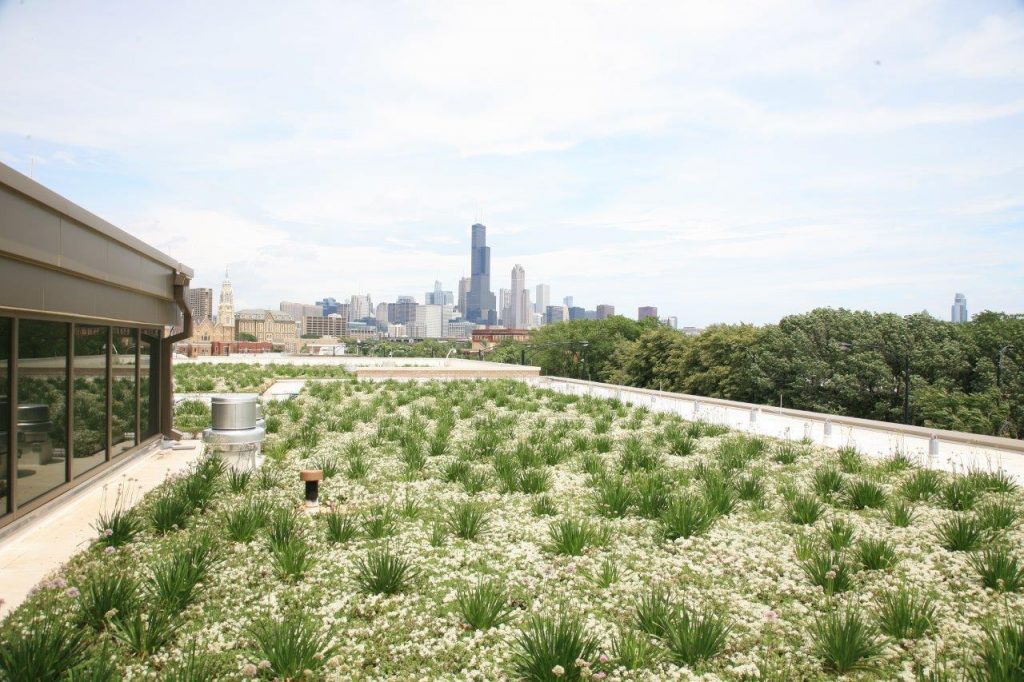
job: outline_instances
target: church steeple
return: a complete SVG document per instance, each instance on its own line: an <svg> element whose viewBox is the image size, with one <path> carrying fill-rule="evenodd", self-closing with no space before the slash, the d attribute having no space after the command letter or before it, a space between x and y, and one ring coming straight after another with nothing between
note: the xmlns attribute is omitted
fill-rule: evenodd
<svg viewBox="0 0 1024 682"><path fill-rule="evenodd" d="M228 271L226 267L224 281L222 285L218 310L218 324L227 327L234 327L235 323L232 286L228 276Z"/></svg>

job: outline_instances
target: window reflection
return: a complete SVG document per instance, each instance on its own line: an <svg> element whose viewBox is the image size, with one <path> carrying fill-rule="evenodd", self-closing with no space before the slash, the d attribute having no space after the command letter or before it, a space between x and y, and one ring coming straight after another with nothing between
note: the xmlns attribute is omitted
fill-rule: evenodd
<svg viewBox="0 0 1024 682"><path fill-rule="evenodd" d="M107 395L106 380L107 361L106 356L108 327L76 325L74 335L74 363L73 460L72 465L73 475L77 476L105 462L106 458Z"/></svg>
<svg viewBox="0 0 1024 682"><path fill-rule="evenodd" d="M18 343L17 480L16 495L19 507L65 482L66 427L67 323L21 320L18 327Z"/></svg>
<svg viewBox="0 0 1024 682"><path fill-rule="evenodd" d="M8 455L10 426L9 421L9 389L10 342L11 322L10 318L0 318L0 516L7 513L9 508L8 497L10 488L9 481L9 459Z"/></svg>
<svg viewBox="0 0 1024 682"><path fill-rule="evenodd" d="M136 371L137 329L114 327L113 332L112 355L112 454L115 456L133 447L136 443L137 426L136 395Z"/></svg>

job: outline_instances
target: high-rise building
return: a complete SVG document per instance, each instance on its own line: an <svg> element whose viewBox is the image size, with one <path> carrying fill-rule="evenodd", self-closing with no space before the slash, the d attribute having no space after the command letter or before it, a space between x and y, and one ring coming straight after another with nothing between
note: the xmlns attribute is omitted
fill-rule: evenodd
<svg viewBox="0 0 1024 682"><path fill-rule="evenodd" d="M195 288L188 290L187 303L192 315L194 321L198 323L203 320L213 320L213 292L212 288Z"/></svg>
<svg viewBox="0 0 1024 682"><path fill-rule="evenodd" d="M546 309L550 303L550 286L546 284L538 284L535 289L536 295L534 306L536 312L542 315L546 312Z"/></svg>
<svg viewBox="0 0 1024 682"><path fill-rule="evenodd" d="M531 300L529 289L523 288L520 304L519 324L517 328L526 329L535 327L533 307Z"/></svg>
<svg viewBox="0 0 1024 682"><path fill-rule="evenodd" d="M450 291L444 291L440 281L435 281L434 290L425 294L425 303L429 305L454 305L454 294Z"/></svg>
<svg viewBox="0 0 1024 682"><path fill-rule="evenodd" d="M389 308L390 304L383 302L377 304L375 312L375 317L378 323L378 328L382 328L386 330L389 320Z"/></svg>
<svg viewBox="0 0 1024 682"><path fill-rule="evenodd" d="M545 313L545 320L546 324L550 324L569 321L569 309L563 305L561 306L547 306Z"/></svg>
<svg viewBox="0 0 1024 682"><path fill-rule="evenodd" d="M650 317L657 318L658 316L658 312L657 307L653 306L642 306L638 308L638 320L643 320Z"/></svg>
<svg viewBox="0 0 1024 682"><path fill-rule="evenodd" d="M572 295L568 295L563 298L563 303L566 307L570 308L574 306L574 299Z"/></svg>
<svg viewBox="0 0 1024 682"><path fill-rule="evenodd" d="M568 308L569 314L569 318L571 321L582 320L586 320L586 310L582 307L577 306L573 306Z"/></svg>
<svg viewBox="0 0 1024 682"><path fill-rule="evenodd" d="M667 326L673 329L678 329L678 321L676 316L669 316L660 320L660 321Z"/></svg>
<svg viewBox="0 0 1024 682"><path fill-rule="evenodd" d="M279 310L283 312L287 313L297 320L301 320L306 317L323 317L323 308L318 305L282 301L279 305Z"/></svg>
<svg viewBox="0 0 1024 682"><path fill-rule="evenodd" d="M613 305L605 304L601 304L596 307L597 319L599 320L603 320L615 315L615 308Z"/></svg>
<svg viewBox="0 0 1024 682"><path fill-rule="evenodd" d="M951 321L954 323L965 323L970 321L967 305L966 296L961 293L956 293L955 296L954 303L951 308Z"/></svg>
<svg viewBox="0 0 1024 682"><path fill-rule="evenodd" d="M511 320L512 316L511 307L511 291L502 287L499 291L498 299L499 323L507 327L511 327Z"/></svg>
<svg viewBox="0 0 1024 682"><path fill-rule="evenodd" d="M344 337L348 336L348 324L347 320L337 313L326 316L307 316L303 318L302 325L302 330L303 336L312 336L321 337L325 336Z"/></svg>
<svg viewBox="0 0 1024 682"><path fill-rule="evenodd" d="M371 298L369 294L363 295L353 295L350 299L350 320L361 320L365 318L373 316L373 306Z"/></svg>
<svg viewBox="0 0 1024 682"><path fill-rule="evenodd" d="M324 316L340 312L338 309L339 303L334 297L325 297L324 299L316 302L316 305L321 307Z"/></svg>
<svg viewBox="0 0 1024 682"><path fill-rule="evenodd" d="M415 310L415 319L407 325L409 336L416 338L443 338L447 331L447 326L453 306L447 305L428 304L419 306Z"/></svg>
<svg viewBox="0 0 1024 682"><path fill-rule="evenodd" d="M226 269L225 274L225 278L222 285L218 310L218 324L224 327L235 327L235 320L233 298L233 289Z"/></svg>
<svg viewBox="0 0 1024 682"><path fill-rule="evenodd" d="M467 303L470 290L471 279L466 277L461 277L459 281L458 292L458 299L457 303L459 312L463 318L467 318Z"/></svg>
<svg viewBox="0 0 1024 682"><path fill-rule="evenodd" d="M497 320L497 311L495 297L490 288L490 249L486 244L486 227L478 223L472 226L471 231L472 236L471 247L471 282L467 302L466 318L474 322L488 324L495 324Z"/></svg>
<svg viewBox="0 0 1024 682"><path fill-rule="evenodd" d="M419 306L414 297L408 296L399 296L396 303L392 304L388 304L388 321L393 324L405 325L414 321L416 317L416 308Z"/></svg>
<svg viewBox="0 0 1024 682"><path fill-rule="evenodd" d="M520 264L516 264L511 271L511 283L510 320L505 324L512 328L519 329L528 327L528 320L525 315L524 306L524 296L528 301L528 292L526 291L525 276L525 270Z"/></svg>

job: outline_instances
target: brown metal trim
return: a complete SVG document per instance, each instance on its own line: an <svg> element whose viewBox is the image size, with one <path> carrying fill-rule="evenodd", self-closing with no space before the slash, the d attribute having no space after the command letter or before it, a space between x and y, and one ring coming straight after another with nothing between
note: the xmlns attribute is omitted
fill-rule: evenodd
<svg viewBox="0 0 1024 682"><path fill-rule="evenodd" d="M0 250L0 258L23 263L37 268L59 273L77 279L89 282L166 302L173 302L173 297L159 295L149 291L138 289L98 277L63 268L59 266L23 256L6 251Z"/></svg>
<svg viewBox="0 0 1024 682"><path fill-rule="evenodd" d="M134 399L135 415L134 444L138 445L142 436L141 431L141 406L140 402L141 388L140 348L141 344L141 329L134 329L135 349L135 395Z"/></svg>
<svg viewBox="0 0 1024 682"><path fill-rule="evenodd" d="M112 447L112 427L113 413L112 380L113 376L112 365L113 326L107 326L106 361L106 452L105 461L109 463L113 460Z"/></svg>
<svg viewBox="0 0 1024 682"><path fill-rule="evenodd" d="M65 398L66 402L65 411L65 481L70 483L73 479L74 439L74 345L75 323L67 323L66 360L66 391Z"/></svg>
<svg viewBox="0 0 1024 682"><path fill-rule="evenodd" d="M17 461L18 457L17 440L18 388L18 362L20 322L17 317L13 317L11 327L11 359L9 366L10 384L11 388L9 400L11 414L10 429L10 440L12 447L9 453L9 471L11 475L8 482L8 493L10 517L14 518L18 512L17 494L18 490L17 473Z"/></svg>
<svg viewBox="0 0 1024 682"><path fill-rule="evenodd" d="M75 322L100 326L166 326L159 322L132 320L123 320L111 318L97 317L50 312L24 308L6 307L0 306L0 316L24 317L36 320L58 322Z"/></svg>
<svg viewBox="0 0 1024 682"><path fill-rule="evenodd" d="M177 273L174 286L175 300L183 316L183 331L162 340L160 348L159 375L161 397L170 395L171 399L161 400L159 424L159 429L162 434L172 439L180 438L180 434L173 429L173 385L172 360L174 343L191 337L194 333L192 313L185 299L185 293L189 283L189 277L182 273Z"/></svg>

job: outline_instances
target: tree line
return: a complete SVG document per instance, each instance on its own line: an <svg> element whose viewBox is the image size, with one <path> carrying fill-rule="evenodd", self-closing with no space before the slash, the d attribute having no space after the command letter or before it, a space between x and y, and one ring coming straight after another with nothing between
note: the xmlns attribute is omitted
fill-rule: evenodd
<svg viewBox="0 0 1024 682"><path fill-rule="evenodd" d="M639 322L618 316L599 321L583 320L550 325L537 330L528 344L504 342L487 359L541 366L543 373L654 389L895 422L905 421L916 425L1017 438L1024 438L1024 316L984 311L968 323L954 324L938 320L925 313L903 316L822 307L769 325L717 324L692 337L650 320Z"/></svg>

